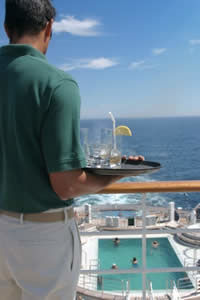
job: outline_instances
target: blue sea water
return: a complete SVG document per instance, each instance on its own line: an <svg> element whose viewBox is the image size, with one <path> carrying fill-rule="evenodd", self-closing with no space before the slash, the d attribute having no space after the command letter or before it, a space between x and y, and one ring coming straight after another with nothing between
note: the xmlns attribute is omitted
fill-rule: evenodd
<svg viewBox="0 0 200 300"><path fill-rule="evenodd" d="M116 120L116 125L125 125L129 127L133 133L132 137L122 136L121 146L123 154L130 155L142 154L146 160L153 161L161 163L162 167L158 172L150 174L122 179L121 181L142 182L149 181L200 180L200 117L170 117L172 118L119 119ZM154 193L152 194L147 194L147 203L156 206L167 206L169 201L175 201L176 207L181 207L185 209L193 209L200 201L200 193ZM126 195L116 194L114 195L88 195L77 198L76 205L82 205L86 203L95 204L121 204L138 203L141 199L141 194L130 194ZM90 129L91 136L95 136L99 128L112 128L112 123L109 118L104 120L81 120L81 127Z"/></svg>

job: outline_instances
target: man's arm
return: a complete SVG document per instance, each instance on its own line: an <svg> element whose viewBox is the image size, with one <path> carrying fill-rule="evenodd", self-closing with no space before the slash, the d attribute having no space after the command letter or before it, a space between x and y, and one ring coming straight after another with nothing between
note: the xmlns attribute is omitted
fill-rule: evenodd
<svg viewBox="0 0 200 300"><path fill-rule="evenodd" d="M77 170L58 172L53 172L49 174L51 184L53 189L58 196L63 200L69 199L75 197L81 196L82 195L95 193L99 191L110 184L126 176L110 176L94 175L90 173L86 172L82 169L75 169ZM131 160L144 160L144 158L141 154L137 156L129 156L128 159ZM126 155L121 158L126 159Z"/></svg>
<svg viewBox="0 0 200 300"><path fill-rule="evenodd" d="M62 200L66 200L75 197L77 197L82 195L95 193L99 191L108 185L122 178L121 176L110 176L94 175L84 171L83 169L77 169L77 170L58 172L53 172L49 174L50 180L52 187L55 192Z"/></svg>

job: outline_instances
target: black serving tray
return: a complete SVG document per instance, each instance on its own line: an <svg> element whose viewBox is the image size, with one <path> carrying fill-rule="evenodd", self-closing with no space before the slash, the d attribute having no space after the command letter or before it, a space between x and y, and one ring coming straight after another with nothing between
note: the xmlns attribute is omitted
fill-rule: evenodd
<svg viewBox="0 0 200 300"><path fill-rule="evenodd" d="M95 168L89 166L85 168L85 170L99 175L112 175L131 176L135 176L143 174L153 173L161 168L161 164L156 162L148 161L136 160L126 159L128 160L123 160L121 164L121 167L116 168L104 167Z"/></svg>

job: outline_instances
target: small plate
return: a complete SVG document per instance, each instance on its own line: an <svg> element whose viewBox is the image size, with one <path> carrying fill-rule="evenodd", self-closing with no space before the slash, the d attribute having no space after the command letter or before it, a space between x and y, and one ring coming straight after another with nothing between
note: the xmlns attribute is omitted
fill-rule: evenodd
<svg viewBox="0 0 200 300"><path fill-rule="evenodd" d="M85 168L85 170L99 175L114 175L131 176L135 176L143 174L152 173L160 169L161 168L161 164L156 162L137 160L139 161L131 160L127 159L121 163L121 167L115 168L106 167L94 168L89 166Z"/></svg>

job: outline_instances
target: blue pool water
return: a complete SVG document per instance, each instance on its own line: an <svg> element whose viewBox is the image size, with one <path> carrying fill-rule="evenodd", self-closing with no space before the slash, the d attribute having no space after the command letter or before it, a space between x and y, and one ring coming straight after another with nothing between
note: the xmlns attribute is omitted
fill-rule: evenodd
<svg viewBox="0 0 200 300"><path fill-rule="evenodd" d="M112 239L99 239L99 248L100 269L110 269L113 263L117 264L118 269L125 269L142 267L142 240L138 238L132 239L120 238L120 244L117 246L114 245ZM152 242L156 239L147 239L147 253L146 260L147 268L156 268L179 267L183 267L179 260L167 238L157 238L156 240L159 244L158 248L152 248ZM121 290L121 281L130 281L130 290L142 290L142 274L117 274L115 275L103 275L103 286L104 290L112 291L113 290ZM187 274L184 272L177 272L175 273L153 273L147 274L147 280L151 280L153 285L153 289L158 290L162 290L167 288L167 281L172 280L178 283L178 279L187 277ZM131 261L133 257L136 257L138 261L138 265L132 265ZM97 289L101 289L101 285L99 284Z"/></svg>

